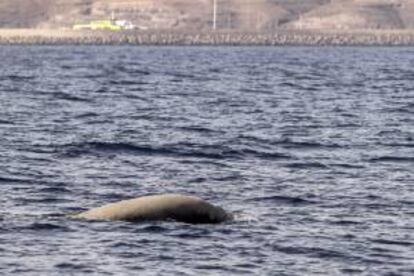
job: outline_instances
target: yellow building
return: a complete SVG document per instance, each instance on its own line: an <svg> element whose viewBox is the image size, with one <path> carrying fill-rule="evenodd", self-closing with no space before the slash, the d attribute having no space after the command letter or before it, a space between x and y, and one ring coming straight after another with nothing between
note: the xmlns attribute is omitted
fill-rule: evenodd
<svg viewBox="0 0 414 276"><path fill-rule="evenodd" d="M125 29L115 21L111 20L95 20L97 21L92 21L88 24L77 24L73 26L74 31L75 30L100 30L119 31Z"/></svg>

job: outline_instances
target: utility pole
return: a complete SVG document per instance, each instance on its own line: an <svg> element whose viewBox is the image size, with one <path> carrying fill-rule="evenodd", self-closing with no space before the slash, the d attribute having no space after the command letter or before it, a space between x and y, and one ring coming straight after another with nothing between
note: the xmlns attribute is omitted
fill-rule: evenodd
<svg viewBox="0 0 414 276"><path fill-rule="evenodd" d="M217 0L213 0L213 30L216 30L217 28Z"/></svg>

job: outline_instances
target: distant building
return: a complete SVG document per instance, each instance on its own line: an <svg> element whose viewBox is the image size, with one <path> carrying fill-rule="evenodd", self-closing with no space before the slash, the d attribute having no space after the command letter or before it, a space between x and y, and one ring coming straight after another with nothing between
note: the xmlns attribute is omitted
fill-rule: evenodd
<svg viewBox="0 0 414 276"><path fill-rule="evenodd" d="M128 21L124 20L98 20L94 21L89 22L91 23L85 24L75 24L73 27L74 30L106 30L113 31L130 30L135 29L135 25Z"/></svg>

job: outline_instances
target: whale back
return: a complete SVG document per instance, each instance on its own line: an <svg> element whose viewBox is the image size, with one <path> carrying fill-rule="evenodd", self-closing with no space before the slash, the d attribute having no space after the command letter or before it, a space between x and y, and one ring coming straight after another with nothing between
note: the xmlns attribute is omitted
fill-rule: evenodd
<svg viewBox="0 0 414 276"><path fill-rule="evenodd" d="M163 195L158 195L146 196L128 200L113 203L81 213L75 216L77 218L92 220L118 220L136 222L143 221L166 220L171 220L189 223L219 223L230 219L231 215L221 208L213 205L197 197L175 194L167 194Z"/></svg>

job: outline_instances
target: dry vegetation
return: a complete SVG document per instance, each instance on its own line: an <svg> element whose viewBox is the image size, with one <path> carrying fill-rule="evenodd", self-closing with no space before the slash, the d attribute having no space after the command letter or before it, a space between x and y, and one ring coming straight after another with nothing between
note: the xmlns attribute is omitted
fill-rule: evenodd
<svg viewBox="0 0 414 276"><path fill-rule="evenodd" d="M374 29L407 29L414 28L414 0L218 0L219 4L218 25L221 30L255 30L266 31L278 29L308 29L331 30ZM211 28L212 0L0 0L0 27L7 28L70 28L73 24L96 19L109 18L112 11L119 18L130 20L135 24L144 28L163 30L207 30Z"/></svg>

